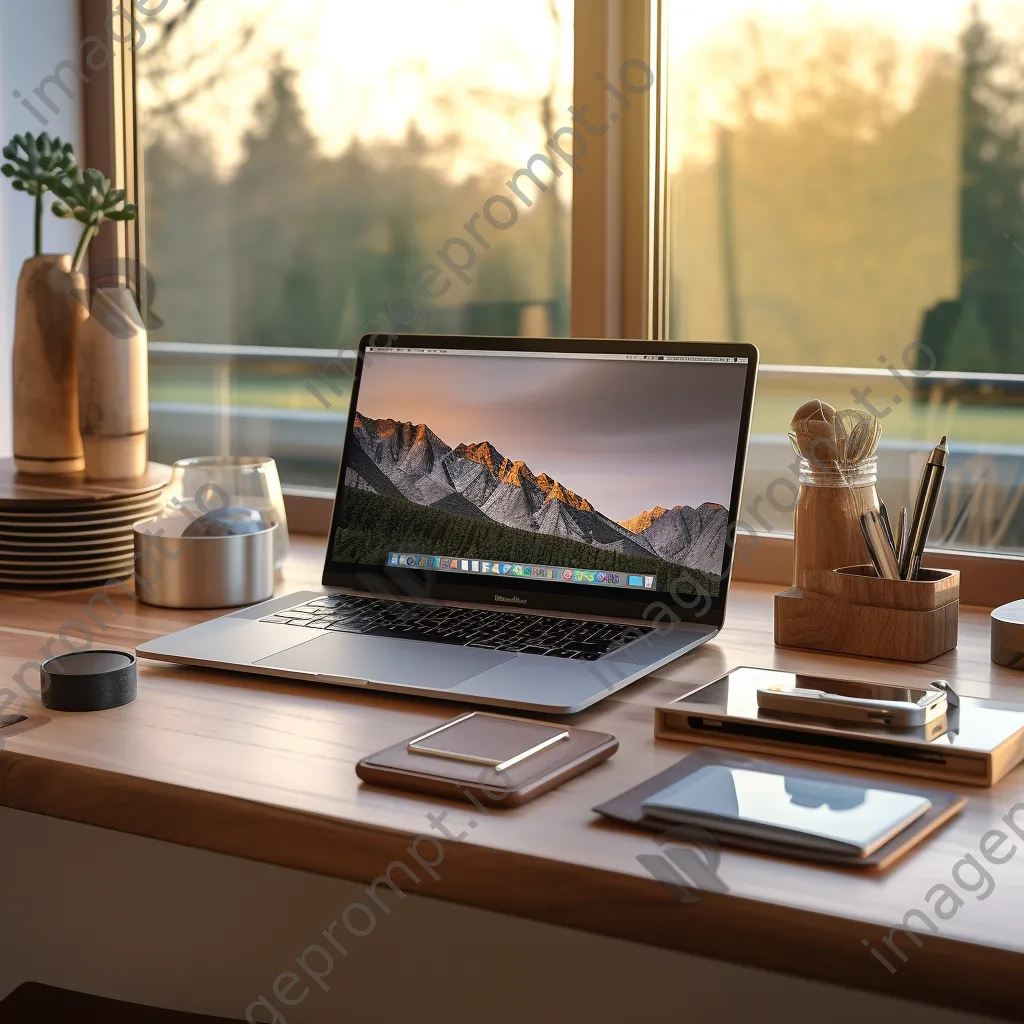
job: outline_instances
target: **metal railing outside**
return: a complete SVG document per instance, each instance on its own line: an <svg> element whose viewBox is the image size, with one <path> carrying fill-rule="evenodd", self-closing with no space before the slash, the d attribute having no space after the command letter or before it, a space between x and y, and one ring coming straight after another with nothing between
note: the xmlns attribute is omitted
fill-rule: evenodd
<svg viewBox="0 0 1024 1024"><path fill-rule="evenodd" d="M810 397L822 398L839 408L858 405L875 410L882 418L884 434L879 451L879 492L892 509L911 502L925 454L944 432L950 436L952 458L934 537L956 547L1022 550L1024 541L1024 375L910 371L905 368L811 367L765 364L760 369L745 488L745 508L755 501L760 528L783 534L792 531L791 497L795 483L795 459L785 435L794 408ZM345 426L355 351L151 342L151 454L162 462L199 454L268 454L278 461L285 484L334 490Z"/></svg>

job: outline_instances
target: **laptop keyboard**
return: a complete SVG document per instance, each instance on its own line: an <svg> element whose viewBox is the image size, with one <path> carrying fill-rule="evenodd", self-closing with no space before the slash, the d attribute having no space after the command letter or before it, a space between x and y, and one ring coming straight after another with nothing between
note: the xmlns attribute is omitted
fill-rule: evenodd
<svg viewBox="0 0 1024 1024"><path fill-rule="evenodd" d="M480 609L408 603L346 595L324 596L263 618L262 622L281 623L376 636L592 661L606 655L651 632L651 628L550 616L530 615Z"/></svg>

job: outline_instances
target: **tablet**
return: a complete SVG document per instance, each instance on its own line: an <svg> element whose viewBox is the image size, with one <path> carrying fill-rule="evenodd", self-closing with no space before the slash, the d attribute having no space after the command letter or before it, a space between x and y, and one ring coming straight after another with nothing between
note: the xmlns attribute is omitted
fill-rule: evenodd
<svg viewBox="0 0 1024 1024"><path fill-rule="evenodd" d="M731 833L864 857L868 856L929 810L932 802L923 796L889 789L788 774L784 766L754 768L711 763L644 800L643 813L667 823L701 825L724 834Z"/></svg>
<svg viewBox="0 0 1024 1024"><path fill-rule="evenodd" d="M838 722L759 709L757 691L774 686L797 687L811 680L797 673L751 667L739 667L655 710L655 737L671 739L702 746L721 746L758 753L847 765L855 768L929 777L990 787L1024 759L1024 704L958 695L956 706L947 698L947 713L921 726L897 729L882 723ZM848 681L830 679L825 689Z"/></svg>

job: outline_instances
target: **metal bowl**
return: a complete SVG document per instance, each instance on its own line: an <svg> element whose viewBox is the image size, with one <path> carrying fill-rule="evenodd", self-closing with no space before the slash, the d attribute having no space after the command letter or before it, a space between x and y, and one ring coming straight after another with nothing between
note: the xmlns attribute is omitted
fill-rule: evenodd
<svg viewBox="0 0 1024 1024"><path fill-rule="evenodd" d="M258 603L273 596L275 583L274 540L277 523L255 532L217 536L181 536L181 516L172 514L137 524L133 527L136 596L144 603L162 607L184 609L228 608Z"/></svg>

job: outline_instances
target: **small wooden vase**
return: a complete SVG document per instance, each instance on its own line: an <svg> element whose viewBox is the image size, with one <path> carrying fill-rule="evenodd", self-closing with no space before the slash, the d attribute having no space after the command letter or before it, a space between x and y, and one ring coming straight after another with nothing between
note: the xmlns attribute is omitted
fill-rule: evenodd
<svg viewBox="0 0 1024 1024"><path fill-rule="evenodd" d="M81 273L72 273L70 255L42 255L25 260L18 282L13 357L13 442L15 466L20 473L46 475L67 475L81 472L85 465L79 420L76 350L80 326L87 316L85 279Z"/></svg>
<svg viewBox="0 0 1024 1024"><path fill-rule="evenodd" d="M148 366L147 333L131 293L124 287L98 288L93 295L91 315L81 327L78 351L78 380L81 433L84 447L86 475L89 479L112 480L135 478L146 472L148 457Z"/></svg>
<svg viewBox="0 0 1024 1024"><path fill-rule="evenodd" d="M860 526L860 515L879 506L875 485L876 477L876 460L872 457L862 463L840 470L829 467L816 467L802 459L799 477L800 485L794 520L794 585L799 587L805 572L812 570L830 570L864 561L868 553Z"/></svg>

